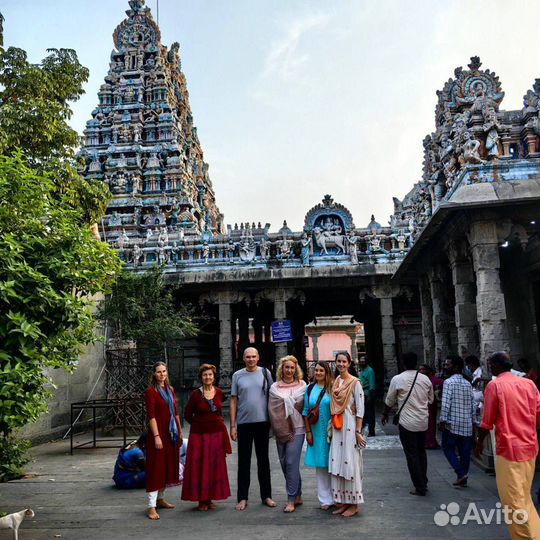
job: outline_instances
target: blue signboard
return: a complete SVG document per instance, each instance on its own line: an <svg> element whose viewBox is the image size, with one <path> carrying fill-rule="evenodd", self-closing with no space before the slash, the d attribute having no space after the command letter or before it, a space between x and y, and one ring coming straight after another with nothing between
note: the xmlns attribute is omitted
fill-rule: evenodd
<svg viewBox="0 0 540 540"><path fill-rule="evenodd" d="M291 322L290 320L282 320L280 321L274 321L271 323L272 335L272 341L275 343L293 341L292 333Z"/></svg>

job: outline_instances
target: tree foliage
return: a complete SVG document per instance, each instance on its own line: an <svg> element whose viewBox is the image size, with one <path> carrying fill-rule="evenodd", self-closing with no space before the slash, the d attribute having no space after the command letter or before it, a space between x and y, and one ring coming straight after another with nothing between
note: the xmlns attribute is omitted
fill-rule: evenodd
<svg viewBox="0 0 540 540"><path fill-rule="evenodd" d="M79 98L89 73L78 61L74 50L52 49L40 65L30 64L24 51L14 48L0 48L0 396L0 460L9 472L10 450L23 448L13 437L13 430L35 420L46 408L48 379L45 368L73 369L82 347L95 341L91 296L110 289L120 269L118 258L111 248L93 237L90 227L105 211L110 195L102 183L84 181L77 172L74 149L79 137L67 124L71 111L69 102Z"/></svg>
<svg viewBox="0 0 540 540"><path fill-rule="evenodd" d="M192 313L190 307L184 305L176 306L174 298L177 287L165 284L162 269L155 267L142 275L124 271L114 285L112 293L101 306L98 316L103 320L108 321L111 326L113 337L124 340L132 340L162 349L168 341L194 336L197 331L197 327L192 318Z"/></svg>

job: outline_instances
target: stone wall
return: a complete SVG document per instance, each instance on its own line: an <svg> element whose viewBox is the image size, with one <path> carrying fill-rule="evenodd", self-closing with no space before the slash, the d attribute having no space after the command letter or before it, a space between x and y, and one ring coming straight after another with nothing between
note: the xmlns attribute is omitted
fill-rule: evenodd
<svg viewBox="0 0 540 540"><path fill-rule="evenodd" d="M48 412L40 417L37 422L25 426L20 432L21 436L31 439L35 444L62 437L67 433L70 426L70 413L71 403L87 400L93 387L95 387L90 399L96 399L105 397L104 344L100 342L87 348L80 358L78 368L71 374L59 369L47 371L57 388L53 390L53 395L48 403Z"/></svg>

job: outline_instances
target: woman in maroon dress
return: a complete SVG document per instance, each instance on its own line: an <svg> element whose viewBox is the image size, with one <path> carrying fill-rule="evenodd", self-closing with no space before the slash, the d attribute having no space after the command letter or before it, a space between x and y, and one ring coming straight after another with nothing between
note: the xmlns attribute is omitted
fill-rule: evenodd
<svg viewBox="0 0 540 540"><path fill-rule="evenodd" d="M169 382L166 363L157 361L153 368L151 383L145 395L147 417L149 424L149 434L147 439L146 456L146 489L148 497L148 517L153 520L161 519L155 508L174 508L174 505L169 503L163 498L166 487L179 485L179 453L182 440L182 435L174 392Z"/></svg>
<svg viewBox="0 0 540 540"><path fill-rule="evenodd" d="M226 461L226 455L232 452L229 436L221 413L222 407L223 392L218 388L214 386L216 370L215 366L208 364L202 364L199 369L199 378L202 383L201 387L193 391L185 408L184 419L191 425L188 443L181 499L188 501L197 501L199 511L205 511L216 508L213 500L223 500L231 496Z"/></svg>

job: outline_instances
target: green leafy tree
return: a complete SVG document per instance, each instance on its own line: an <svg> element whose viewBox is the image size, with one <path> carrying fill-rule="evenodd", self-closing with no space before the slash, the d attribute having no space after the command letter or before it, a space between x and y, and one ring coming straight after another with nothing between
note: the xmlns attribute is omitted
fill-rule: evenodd
<svg viewBox="0 0 540 540"><path fill-rule="evenodd" d="M162 269L157 266L142 275L124 271L114 285L112 293L100 307L99 317L109 322L113 337L122 340L132 340L149 347L164 349L166 354L167 342L196 335L197 327L192 318L192 312L189 306L184 305L176 306L174 298L178 287L165 284Z"/></svg>
<svg viewBox="0 0 540 540"><path fill-rule="evenodd" d="M101 182L86 182L78 175L74 150L79 138L66 122L71 116L70 102L80 97L89 72L79 63L75 51L53 48L40 64L29 64L25 51L15 48L4 49L0 45L0 396L0 481L17 475L24 460L25 445L15 438L14 430L34 420L46 410L49 380L45 370L49 368L73 369L83 347L95 341L92 296L109 290L120 270L120 264L114 250L94 237L90 228L105 211L111 194Z"/></svg>

